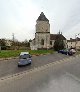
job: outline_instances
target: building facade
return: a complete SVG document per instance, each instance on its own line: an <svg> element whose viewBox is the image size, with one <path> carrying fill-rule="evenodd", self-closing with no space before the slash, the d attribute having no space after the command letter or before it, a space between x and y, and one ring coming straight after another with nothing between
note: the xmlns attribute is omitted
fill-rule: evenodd
<svg viewBox="0 0 80 92"><path fill-rule="evenodd" d="M59 36L62 37L62 41L63 39L66 45L66 38L61 34L50 34L50 25L49 21L46 17L42 11L36 22L36 30L35 37L30 43L31 50L45 49L49 49L53 47L54 45L55 40L57 35L61 35Z"/></svg>
<svg viewBox="0 0 80 92"><path fill-rule="evenodd" d="M73 48L80 49L80 38L76 37L78 38L74 39L70 38L70 40L67 40L67 47L69 48Z"/></svg>

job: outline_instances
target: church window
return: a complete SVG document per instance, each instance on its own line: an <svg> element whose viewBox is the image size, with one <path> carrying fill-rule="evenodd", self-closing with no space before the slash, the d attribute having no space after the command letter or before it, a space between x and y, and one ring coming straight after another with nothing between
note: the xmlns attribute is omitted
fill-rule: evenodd
<svg viewBox="0 0 80 92"><path fill-rule="evenodd" d="M50 45L52 45L52 41L50 41Z"/></svg>
<svg viewBox="0 0 80 92"><path fill-rule="evenodd" d="M42 38L41 43L41 45L44 45L44 40Z"/></svg>

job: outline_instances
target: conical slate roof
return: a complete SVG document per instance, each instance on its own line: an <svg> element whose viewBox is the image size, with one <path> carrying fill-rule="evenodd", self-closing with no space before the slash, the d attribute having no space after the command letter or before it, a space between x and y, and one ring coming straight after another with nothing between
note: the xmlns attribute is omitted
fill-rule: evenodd
<svg viewBox="0 0 80 92"><path fill-rule="evenodd" d="M38 21L49 21L46 17L42 11L40 15L37 20Z"/></svg>

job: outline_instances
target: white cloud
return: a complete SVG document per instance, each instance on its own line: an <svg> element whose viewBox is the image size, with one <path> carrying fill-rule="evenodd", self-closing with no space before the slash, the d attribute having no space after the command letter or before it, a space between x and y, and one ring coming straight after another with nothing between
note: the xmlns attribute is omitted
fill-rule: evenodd
<svg viewBox="0 0 80 92"><path fill-rule="evenodd" d="M66 32L64 33L65 37L69 39L70 38L75 38L75 34L76 35L80 33L80 23L78 24L77 24L70 29ZM80 35L78 36L79 38L80 36Z"/></svg>
<svg viewBox="0 0 80 92"><path fill-rule="evenodd" d="M2 1L2 3L4 7L2 14L1 18L0 16L2 22L0 26L0 31L2 31L0 34L1 37L11 37L12 33L15 33L17 39L21 40L33 38L34 37L33 32L35 32L34 29L35 31L35 27L36 21L35 21L37 17L36 17L39 11L38 8L37 9L35 5L33 5L33 4L30 0L26 1L26 0L25 1L21 0L22 1L18 0L10 0L10 2L6 1L8 2L4 3Z"/></svg>
<svg viewBox="0 0 80 92"><path fill-rule="evenodd" d="M36 21L40 13L41 12L43 11L48 19L50 20L51 29L51 33L57 33L60 29L66 37L69 38L71 36L72 38L75 33L75 30L78 34L80 31L79 32L80 16L80 12L79 14L80 8L80 0L1 0L0 3L0 38L10 38L11 40L12 36L12 33L14 33L16 38L18 38L16 39L23 41L21 40L29 39L27 40L34 38L35 31L35 27Z"/></svg>

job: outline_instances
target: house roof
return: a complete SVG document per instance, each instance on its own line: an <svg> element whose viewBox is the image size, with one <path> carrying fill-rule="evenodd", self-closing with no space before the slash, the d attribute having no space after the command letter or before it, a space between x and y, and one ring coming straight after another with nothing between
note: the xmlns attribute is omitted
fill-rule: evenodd
<svg viewBox="0 0 80 92"><path fill-rule="evenodd" d="M77 37L76 40L79 41L80 41L80 38Z"/></svg>
<svg viewBox="0 0 80 92"><path fill-rule="evenodd" d="M46 17L42 11L40 15L37 20L38 21L49 21Z"/></svg>
<svg viewBox="0 0 80 92"><path fill-rule="evenodd" d="M61 38L62 40L66 40L66 38L61 34L50 34L50 40L56 40L57 37Z"/></svg>
<svg viewBox="0 0 80 92"><path fill-rule="evenodd" d="M69 39L71 40L67 40L67 42L75 42L75 39Z"/></svg>
<svg viewBox="0 0 80 92"><path fill-rule="evenodd" d="M80 38L76 37L78 38L74 39L70 38L71 39L66 41L71 42L80 41Z"/></svg>

